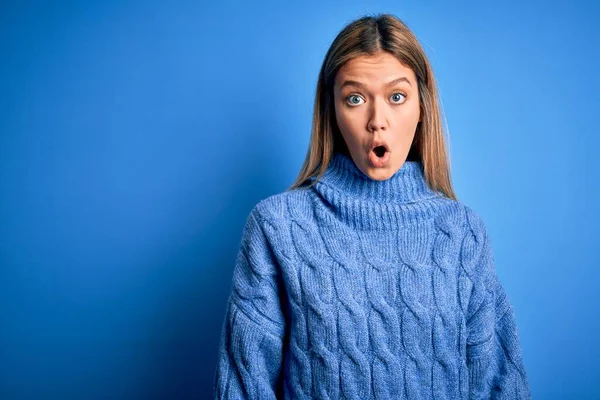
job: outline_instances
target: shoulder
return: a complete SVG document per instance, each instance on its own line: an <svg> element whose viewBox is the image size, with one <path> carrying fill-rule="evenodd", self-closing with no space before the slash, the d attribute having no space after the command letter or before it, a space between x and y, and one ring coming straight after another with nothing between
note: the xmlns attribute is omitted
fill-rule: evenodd
<svg viewBox="0 0 600 400"><path fill-rule="evenodd" d="M278 235L291 220L298 219L300 215L306 216L312 212L310 195L303 189L294 189L274 194L260 200L253 206L246 218L242 241L254 240L253 239L265 241L271 235Z"/></svg>
<svg viewBox="0 0 600 400"><path fill-rule="evenodd" d="M302 214L308 214L311 210L311 198L308 190L304 188L298 188L274 194L259 201L253 208L249 215L260 221L270 222L272 224L289 220Z"/></svg>
<svg viewBox="0 0 600 400"><path fill-rule="evenodd" d="M468 205L462 204L463 210L465 217L465 225L469 232L476 236L487 235L487 228L483 218L478 212Z"/></svg>
<svg viewBox="0 0 600 400"><path fill-rule="evenodd" d="M270 257L274 255L280 262L287 259L286 250L292 247L290 226L293 220L297 220L300 214L307 215L312 212L310 195L303 189L295 189L271 195L257 202L251 210L247 218L242 242L261 257Z"/></svg>
<svg viewBox="0 0 600 400"><path fill-rule="evenodd" d="M444 197L441 197L434 200L435 206L434 217L435 221L438 225L449 226L462 231L466 234L470 234L478 236L486 232L486 225L481 215L472 207L460 201Z"/></svg>
<svg viewBox="0 0 600 400"><path fill-rule="evenodd" d="M492 252L491 248L492 246L487 226L482 215L471 206L456 200L444 198L440 203L435 214L434 221L435 228L438 233L451 239L456 246L457 255L463 266L470 276L474 274L478 265L483 259L490 258Z"/></svg>
<svg viewBox="0 0 600 400"><path fill-rule="evenodd" d="M488 233L486 224L482 216L472 207L462 202L450 199L446 199L448 203L447 211L440 213L448 219L452 219L453 224L458 227L463 233L463 237L465 241L472 241L476 244L483 244L488 238Z"/></svg>

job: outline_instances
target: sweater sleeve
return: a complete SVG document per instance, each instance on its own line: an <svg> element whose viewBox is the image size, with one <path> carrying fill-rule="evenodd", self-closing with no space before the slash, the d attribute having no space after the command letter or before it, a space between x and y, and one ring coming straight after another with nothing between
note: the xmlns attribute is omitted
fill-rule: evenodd
<svg viewBox="0 0 600 400"><path fill-rule="evenodd" d="M216 399L275 399L281 397L281 371L285 324L284 317L280 303L281 285L280 273L261 224L262 219L256 206L247 219L233 272L231 290L227 302L224 321L221 330L217 364L213 382L213 391Z"/></svg>
<svg viewBox="0 0 600 400"><path fill-rule="evenodd" d="M470 399L531 399L527 374L523 363L515 312L499 278L496 271L491 242L484 224L478 216L472 216L474 223L473 247L476 255L472 276L473 286L466 315L467 325L467 364L469 376Z"/></svg>

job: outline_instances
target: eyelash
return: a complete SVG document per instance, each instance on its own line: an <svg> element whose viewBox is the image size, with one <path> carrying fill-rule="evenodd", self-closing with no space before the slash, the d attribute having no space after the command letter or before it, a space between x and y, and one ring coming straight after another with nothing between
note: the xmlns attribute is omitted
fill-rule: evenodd
<svg viewBox="0 0 600 400"><path fill-rule="evenodd" d="M358 96L356 97L361 97L360 95L356 94L351 94L346 97L346 104L351 107L355 107L361 104L349 104L348 101L351 97ZM407 96L405 93L401 92L396 92L391 95L393 96L399 94L403 96L406 100ZM404 103L404 102L404 101L400 103L394 103L392 104L399 105Z"/></svg>

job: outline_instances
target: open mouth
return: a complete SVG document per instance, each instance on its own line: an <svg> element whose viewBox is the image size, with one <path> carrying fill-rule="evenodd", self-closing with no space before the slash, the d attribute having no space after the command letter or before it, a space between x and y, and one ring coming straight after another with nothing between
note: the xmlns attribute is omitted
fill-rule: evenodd
<svg viewBox="0 0 600 400"><path fill-rule="evenodd" d="M390 159L390 151L386 143L381 140L376 140L372 143L372 147L368 157L371 166L377 168L382 168L388 166Z"/></svg>
<svg viewBox="0 0 600 400"><path fill-rule="evenodd" d="M385 146L381 145L374 148L373 151L376 155L376 156L380 158L384 156L387 151L387 149Z"/></svg>

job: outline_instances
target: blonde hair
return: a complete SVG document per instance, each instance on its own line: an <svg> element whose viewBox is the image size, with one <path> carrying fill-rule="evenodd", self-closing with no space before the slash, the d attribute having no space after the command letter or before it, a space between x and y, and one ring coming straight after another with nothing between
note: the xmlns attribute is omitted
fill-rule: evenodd
<svg viewBox="0 0 600 400"><path fill-rule="evenodd" d="M400 62L413 70L417 79L420 102L421 121L417 125L414 139L406 159L420 161L423 166L425 179L430 188L449 198L457 200L451 182L449 163L441 117L436 84L431 66L418 40L408 27L393 14L380 14L373 16L364 16L346 25L334 40L327 52L320 71L316 89L311 136L308 150L300 172L294 183L288 190L304 186L308 183L310 187L324 174L335 151L348 151L335 120L335 113L333 88L336 75L341 66L349 60L362 55L373 55L383 50L395 56ZM309 183L314 176L315 182Z"/></svg>

